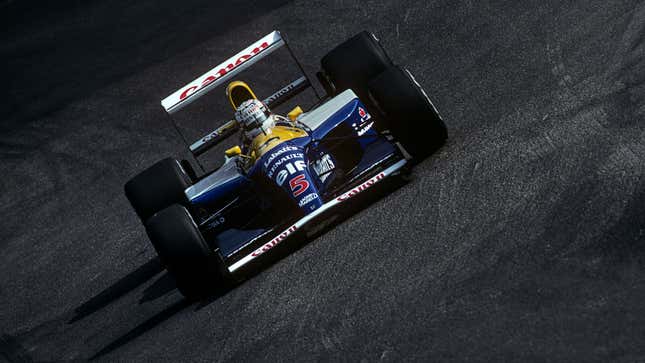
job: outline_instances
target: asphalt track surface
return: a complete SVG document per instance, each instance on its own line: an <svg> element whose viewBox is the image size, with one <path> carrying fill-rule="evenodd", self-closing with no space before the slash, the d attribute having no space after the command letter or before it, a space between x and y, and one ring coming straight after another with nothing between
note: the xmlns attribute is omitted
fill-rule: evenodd
<svg viewBox="0 0 645 363"><path fill-rule="evenodd" d="M386 361L645 361L645 162L645 2L631 1L279 1L246 2L69 1L58 4L25 0L0 3L2 75L0 153L0 358L9 361L291 361L295 360ZM301 248L291 252L227 294L198 303L186 303L162 269L121 189L125 180L166 155L187 156L165 117L158 100L272 29L284 31L310 75L318 69L320 56L340 42L364 28L376 33L397 63L408 65L428 91L446 120L451 137L445 147L415 168L412 181L375 202Z"/></svg>

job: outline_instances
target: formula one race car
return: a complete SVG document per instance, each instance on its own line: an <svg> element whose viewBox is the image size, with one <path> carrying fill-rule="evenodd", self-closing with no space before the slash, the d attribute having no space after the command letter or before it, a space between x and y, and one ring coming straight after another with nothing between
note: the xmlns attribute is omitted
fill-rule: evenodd
<svg viewBox="0 0 645 363"><path fill-rule="evenodd" d="M352 202L357 195L369 192L371 187L390 177L404 173L409 166L433 153L445 142L447 135L444 123L427 95L409 71L393 64L373 33L362 32L333 49L321 59L321 71L315 74L327 94L306 111L296 106L285 118L270 111L308 88L315 90L279 31L274 31L166 98L160 103L170 115L176 112L217 86L229 82L225 92L236 116L188 147L196 160L205 152L234 134L241 135L239 144L225 151L225 164L198 177L190 162L168 158L160 161L126 183L124 192L146 228L147 233L163 264L175 278L179 289L187 298L200 298L214 288L244 275L244 271L270 254L277 245L287 243L295 234L317 227L326 215ZM245 82L232 81L233 77L282 46L286 48L303 75L261 101Z"/></svg>

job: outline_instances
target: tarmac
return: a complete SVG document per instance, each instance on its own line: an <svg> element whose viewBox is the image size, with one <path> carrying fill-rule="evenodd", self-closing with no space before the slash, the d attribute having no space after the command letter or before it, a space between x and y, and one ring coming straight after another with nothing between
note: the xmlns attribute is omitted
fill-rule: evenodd
<svg viewBox="0 0 645 363"><path fill-rule="evenodd" d="M645 2L633 1L298 1L136 1L4 1L0 2L1 107L0 126L0 362L99 361L600 361L631 362L645 360L645 123ZM444 118L449 131L448 144L415 168L410 182L379 199L300 248L263 267L257 275L223 295L192 304L184 300L159 262L123 192L123 184L133 175L165 156L188 157L158 101L275 28L282 31L310 76L319 69L322 55L362 29L375 32L396 63L407 66L425 88ZM279 75L268 70L262 84L278 83ZM183 125L190 136L198 136L198 129Z"/></svg>

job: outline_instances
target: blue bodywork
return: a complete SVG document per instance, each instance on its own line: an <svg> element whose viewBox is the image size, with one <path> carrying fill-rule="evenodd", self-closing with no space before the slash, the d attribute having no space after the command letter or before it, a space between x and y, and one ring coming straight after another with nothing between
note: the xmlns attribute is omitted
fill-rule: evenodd
<svg viewBox="0 0 645 363"><path fill-rule="evenodd" d="M236 253L273 232L283 223L310 213L377 169L380 164L387 160L404 158L397 146L375 130L374 119L357 97L353 98L311 130L302 125L308 136L285 141L267 152L246 171L236 159L230 159L220 168L200 181L199 193L191 194L187 191L193 211L200 229L213 248L218 248L223 258L232 258Z"/></svg>

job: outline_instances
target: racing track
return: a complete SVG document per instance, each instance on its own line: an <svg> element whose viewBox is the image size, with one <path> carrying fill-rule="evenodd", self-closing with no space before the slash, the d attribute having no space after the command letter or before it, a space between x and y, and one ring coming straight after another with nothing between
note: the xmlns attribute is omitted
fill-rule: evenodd
<svg viewBox="0 0 645 363"><path fill-rule="evenodd" d="M0 193L0 357L8 361L51 361L96 359L100 361L248 361L337 360L614 361L629 362L645 359L645 228L645 124L645 2L631 1L400 1L264 1L253 6L241 0L225 6L206 1L68 2L50 10L46 2L20 0L0 2L2 78ZM165 155L184 153L165 120L159 100L233 51L275 28L285 31L309 73L317 70L320 57L334 45L362 29L374 30L398 63L407 64L425 86L446 120L451 137L445 148L416 168L413 180L224 295L198 304L185 303L161 268L123 194L121 184L138 171Z"/></svg>

